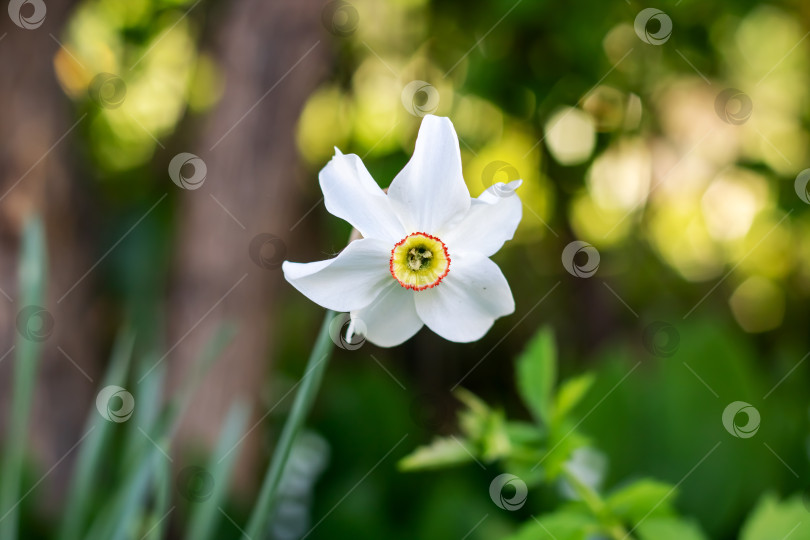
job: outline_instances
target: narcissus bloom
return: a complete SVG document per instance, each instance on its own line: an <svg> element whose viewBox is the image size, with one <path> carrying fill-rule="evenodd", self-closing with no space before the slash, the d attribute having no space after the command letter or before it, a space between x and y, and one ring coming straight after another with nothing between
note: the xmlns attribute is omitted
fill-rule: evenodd
<svg viewBox="0 0 810 540"><path fill-rule="evenodd" d="M409 339L424 325L446 339L460 343L480 340L497 318L514 312L514 301L508 284L498 266L489 259L513 235L522 215L521 201L514 192L521 180L490 186L479 198L472 199L463 178L458 140L450 119L427 115L422 121L412 158L392 182L386 194L373 179L357 155L343 155L339 150L319 174L326 210L354 226L363 238L352 241L336 258L304 264L285 261L282 268L286 279L298 290L313 301L331 310L350 312L354 328L365 328L366 339L380 346L395 346Z"/></svg>

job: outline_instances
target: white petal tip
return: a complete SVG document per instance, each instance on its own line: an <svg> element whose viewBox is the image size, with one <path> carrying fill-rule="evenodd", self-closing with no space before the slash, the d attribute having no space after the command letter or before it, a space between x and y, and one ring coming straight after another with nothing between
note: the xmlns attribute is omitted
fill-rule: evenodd
<svg viewBox="0 0 810 540"><path fill-rule="evenodd" d="M513 190L513 191L517 189L522 185L523 181L522 179L517 179L506 184L506 187L511 190Z"/></svg>

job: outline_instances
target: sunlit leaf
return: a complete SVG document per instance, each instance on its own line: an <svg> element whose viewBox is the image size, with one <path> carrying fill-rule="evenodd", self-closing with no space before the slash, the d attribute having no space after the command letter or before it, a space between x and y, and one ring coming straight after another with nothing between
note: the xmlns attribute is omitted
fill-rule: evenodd
<svg viewBox="0 0 810 540"><path fill-rule="evenodd" d="M810 521L808 517L808 512L798 495L779 502L777 496L771 493L763 496L743 527L739 540L768 540L790 538L800 539L805 538L810 538Z"/></svg>
<svg viewBox="0 0 810 540"><path fill-rule="evenodd" d="M555 422L566 417L588 392L593 384L595 377L593 373L587 373L582 375L568 380L560 385L555 401L553 416Z"/></svg>
<svg viewBox="0 0 810 540"><path fill-rule="evenodd" d="M421 446L398 462L399 469L405 471L435 469L462 464L473 461L473 449L467 442L455 437L435 438L432 443L426 446Z"/></svg>
<svg viewBox="0 0 810 540"><path fill-rule="evenodd" d="M557 370L556 347L553 335L550 329L544 328L535 335L517 361L517 388L524 403L538 422L546 425L550 422L553 399L553 390L556 379Z"/></svg>
<svg viewBox="0 0 810 540"><path fill-rule="evenodd" d="M633 523L639 522L647 517L664 516L672 514L671 504L678 492L669 484L649 479L641 479L612 493L605 501L612 514L626 521Z"/></svg>
<svg viewBox="0 0 810 540"><path fill-rule="evenodd" d="M643 521L638 527L635 532L638 536L640 540L705 540L707 538L698 526L694 522L672 517L655 517ZM781 538L777 536L767 538Z"/></svg>

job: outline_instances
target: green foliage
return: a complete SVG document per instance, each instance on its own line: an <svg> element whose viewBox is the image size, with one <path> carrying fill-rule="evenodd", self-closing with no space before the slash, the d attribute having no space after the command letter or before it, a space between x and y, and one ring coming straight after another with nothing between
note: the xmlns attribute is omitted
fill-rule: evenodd
<svg viewBox="0 0 810 540"><path fill-rule="evenodd" d="M544 329L537 333L517 360L517 385L518 391L523 401L537 421L542 424L548 425L551 420L553 404L553 391L557 378L556 346L550 329Z"/></svg>
<svg viewBox="0 0 810 540"><path fill-rule="evenodd" d="M563 509L541 516L534 521L530 521L515 534L504 540L533 540L543 538L554 538L558 540L586 540L589 531L597 529L597 521L585 511L576 508Z"/></svg>
<svg viewBox="0 0 810 540"><path fill-rule="evenodd" d="M32 336L24 337L21 330L15 346L14 385L11 414L2 463L0 466L0 538L17 538L22 488L21 484L22 468L27 446L29 422L42 341ZM19 270L20 300L23 310L37 311L42 324L48 324L43 317L51 317L42 307L45 295L47 268L44 228L41 218L36 217L29 220L24 229L22 240L22 252ZM18 316L17 325L21 324ZM28 320L22 323L28 325Z"/></svg>
<svg viewBox="0 0 810 540"><path fill-rule="evenodd" d="M449 466L465 464L473 459L473 449L469 444L454 437L435 438L429 445L420 447L399 462L399 467L402 471L437 469Z"/></svg>
<svg viewBox="0 0 810 540"><path fill-rule="evenodd" d="M613 492L606 500L606 504L613 515L629 522L637 522L649 517L666 516L672 514L672 504L677 494L674 487L665 483L650 479L642 479Z"/></svg>
<svg viewBox="0 0 810 540"><path fill-rule="evenodd" d="M707 538L698 526L692 521L678 519L674 517L651 517L639 525L637 529L638 536L642 540L705 540Z"/></svg>
<svg viewBox="0 0 810 540"><path fill-rule="evenodd" d="M739 540L767 540L787 538L810 538L810 520L808 520L808 509L801 497L797 495L785 500L780 501L775 494L770 493L763 496L743 527Z"/></svg>
<svg viewBox="0 0 810 540"><path fill-rule="evenodd" d="M572 416L594 382L594 374L585 374L563 382L556 389L557 357L553 337L549 329L541 329L531 340L525 351L516 361L517 386L524 404L532 413L537 423L507 421L503 412L493 408L467 390L460 389L455 395L465 406L458 415L462 439L454 436L436 439L431 445L419 448L400 461L400 468L407 471L434 469L469 463L473 458L488 463L498 461L505 471L518 477L532 488L554 488L563 483L574 492L574 502L564 504L523 525L509 540L526 540L549 536L562 540L583 540L590 535L604 535L616 540L623 540L637 533L639 540L701 540L705 538L700 528L691 521L679 518L673 505L677 492L674 486L645 477L603 496L586 478L575 461L575 452L588 446L588 439L576 430L580 423Z"/></svg>
<svg viewBox="0 0 810 540"><path fill-rule="evenodd" d="M573 410L585 396L591 388L595 380L595 375L592 373L586 373L580 376L575 377L563 382L558 390L554 404L553 422L557 424L571 414Z"/></svg>
<svg viewBox="0 0 810 540"><path fill-rule="evenodd" d="M89 412L84 434L78 445L76 466L68 494L67 503L56 537L60 540L125 540L133 537L155 540L165 537L168 521L163 519L169 511L175 485L168 456L170 439L197 383L234 337L234 329L224 324L212 336L192 374L181 389L163 404L165 368L158 353L146 354L135 362L138 383L131 377L135 336L131 330L122 330L114 344L109 364L99 388L114 386L135 389L135 411L128 421L116 422L103 418L94 405ZM22 472L28 439L28 425L35 378L41 347L41 340L27 338L21 335L15 360L15 390L8 442L4 448L0 489L0 537L11 540L21 537L18 517L20 501L39 484L23 485ZM40 307L44 302L46 260L43 227L40 219L33 219L25 228L20 268L21 304ZM224 460L224 454L244 433L246 415L244 409L239 407L229 416L215 454L217 461L210 466L216 487L212 501L221 504L229 479L234 456ZM194 513L195 540L213 537L219 516L210 506Z"/></svg>
<svg viewBox="0 0 810 540"><path fill-rule="evenodd" d="M213 483L213 490L210 497L192 509L191 516L186 536L186 540L209 540L215 536L218 512L217 508L223 504L227 493L228 482L237 457L239 453L235 449L244 433L248 417L248 408L244 403L236 402L231 408L225 421L220 439L210 459L207 469L211 476Z"/></svg>

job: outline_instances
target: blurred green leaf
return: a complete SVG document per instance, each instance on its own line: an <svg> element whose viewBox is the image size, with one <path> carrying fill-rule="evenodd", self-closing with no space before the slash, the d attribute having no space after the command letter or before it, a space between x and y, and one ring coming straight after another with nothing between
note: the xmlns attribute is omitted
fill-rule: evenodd
<svg viewBox="0 0 810 540"><path fill-rule="evenodd" d="M416 448L412 453L401 459L398 463L398 468L403 471L409 471L442 468L467 463L473 461L474 450L466 441L453 437L435 438L429 445Z"/></svg>
<svg viewBox="0 0 810 540"><path fill-rule="evenodd" d="M171 488L172 484L171 467L171 463L167 460L159 460L156 465L154 475L152 481L152 497L154 502L152 510L146 514L142 528L143 534L140 540L160 540L165 537L165 532L169 524L167 517L173 510L168 508L171 501Z"/></svg>
<svg viewBox="0 0 810 540"><path fill-rule="evenodd" d="M677 491L669 484L650 479L643 479L633 483L614 492L606 499L606 504L612 514L630 523L636 523L648 517L664 516L672 514L671 502L677 495Z"/></svg>
<svg viewBox="0 0 810 540"><path fill-rule="evenodd" d="M543 441L544 435L543 431L536 425L528 422L516 421L508 421L506 424L506 431L512 445L515 446L521 446L538 445Z"/></svg>
<svg viewBox="0 0 810 540"><path fill-rule="evenodd" d="M576 449L586 446L590 443L589 439L584 435L572 428L560 430L560 433L555 434L549 441L549 450L544 453L539 463L545 468L548 478L552 480L556 478L561 473L566 462L570 460L573 453Z"/></svg>
<svg viewBox="0 0 810 540"><path fill-rule="evenodd" d="M0 474L0 539L16 539L18 534L21 479L28 438L29 420L43 338L36 336L24 336L18 327L18 337L15 348L14 376L11 415ZM19 305L24 306L17 319L17 326L33 324L28 320L38 318L42 321L43 331L50 332L46 319L52 316L41 306L44 302L47 265L44 226L39 216L27 220L22 237L22 251L19 269L20 296ZM21 322L20 317L27 311L28 315Z"/></svg>
<svg viewBox="0 0 810 540"><path fill-rule="evenodd" d="M76 466L67 498L64 523L59 532L59 540L78 540L81 535L80 530L87 516L95 480L100 473L104 451L110 441L114 428L118 425L102 418L94 407L89 411L86 423L87 430L94 430L80 446ZM122 330L117 337L111 354L111 358L101 387L124 385L131 359L136 336L129 330Z"/></svg>
<svg viewBox="0 0 810 540"><path fill-rule="evenodd" d="M557 370L556 347L553 335L550 329L544 327L531 340L524 351L517 360L516 369L516 381L518 391L524 403L538 422L545 425L550 424L553 399L553 391L556 380Z"/></svg>
<svg viewBox="0 0 810 540"><path fill-rule="evenodd" d="M482 400L467 390L461 388L456 390L456 397L467 406L459 412L459 423L462 432L466 437L470 444L485 461L493 461L508 455L511 449L510 439L507 432L507 426L504 412L490 407Z"/></svg>
<svg viewBox="0 0 810 540"><path fill-rule="evenodd" d="M492 414L492 409L482 400L464 388L459 388L453 393L467 408L460 410L458 415L460 428L463 434L467 436L470 440L480 440L487 428L488 418Z"/></svg>
<svg viewBox="0 0 810 540"><path fill-rule="evenodd" d="M550 538L557 540L585 540L590 531L595 530L597 523L595 519L582 510L571 508L542 516L526 523L516 534L510 536L505 540L536 540Z"/></svg>
<svg viewBox="0 0 810 540"><path fill-rule="evenodd" d="M595 380L595 375L592 373L585 373L585 374L572 378L561 383L554 401L553 420L555 423L563 419L576 407L591 388Z"/></svg>
<svg viewBox="0 0 810 540"><path fill-rule="evenodd" d="M637 533L640 540L705 540L707 538L701 530L695 523L672 517L651 517L640 524L635 532ZM769 536L768 539L782 538L778 536Z"/></svg>
<svg viewBox="0 0 810 540"><path fill-rule="evenodd" d="M239 454L235 448L240 442L246 427L249 411L245 403L236 402L231 407L222 427L218 443L208 466L208 470L213 480L213 491L210 497L194 508L186 536L187 540L207 540L213 537L215 530L215 525L220 514L217 510L222 504L226 496L234 464Z"/></svg>
<svg viewBox="0 0 810 540"><path fill-rule="evenodd" d="M507 433L505 414L501 410L497 410L488 415L483 436L480 442L482 451L481 452L484 460L490 462L508 456L511 451L511 446L509 437Z"/></svg>
<svg viewBox="0 0 810 540"><path fill-rule="evenodd" d="M780 502L775 494L770 493L763 496L743 527L739 540L767 540L782 539L788 537L798 539L810 538L810 521L807 509L798 495Z"/></svg>

